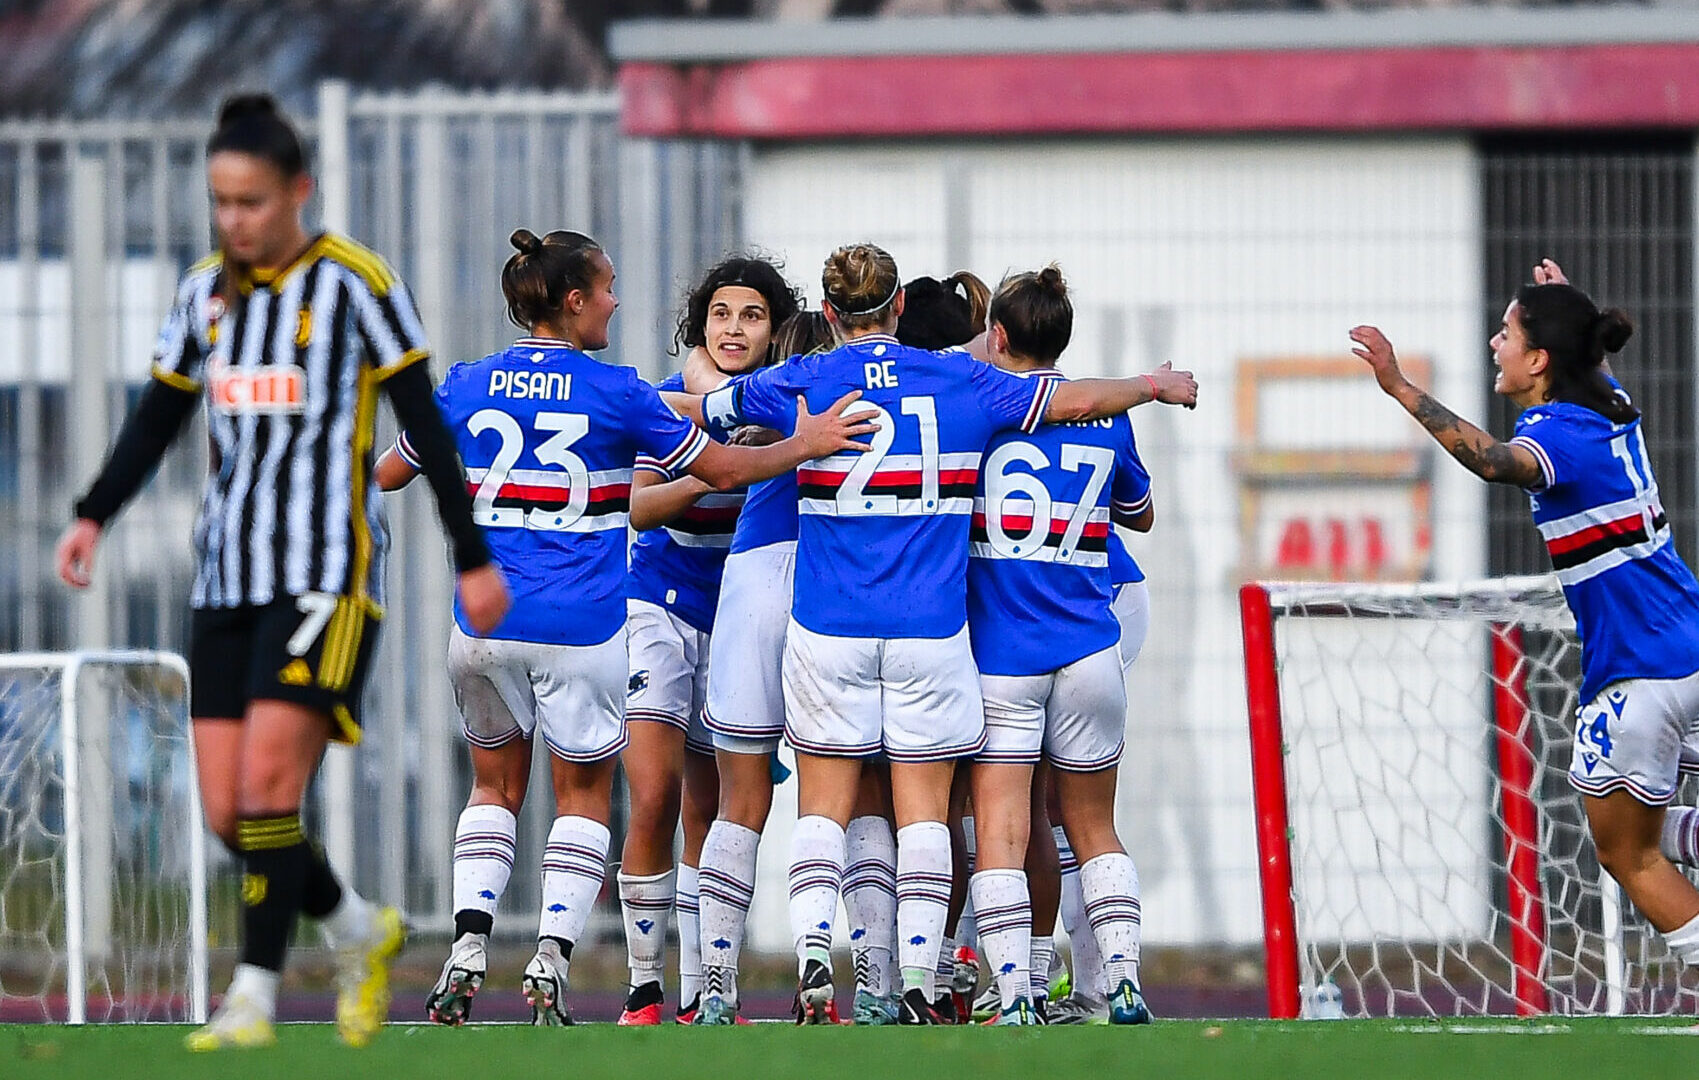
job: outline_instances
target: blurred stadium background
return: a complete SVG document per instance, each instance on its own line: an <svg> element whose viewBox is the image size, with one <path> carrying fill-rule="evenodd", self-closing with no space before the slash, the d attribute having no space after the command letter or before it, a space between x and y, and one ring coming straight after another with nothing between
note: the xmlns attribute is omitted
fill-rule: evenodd
<svg viewBox="0 0 1699 1080"><path fill-rule="evenodd" d="M1695 131L1699 129L1699 6L1684 2L1600 5L1038 0L728 0L616 3L564 0L155 3L17 0L0 6L0 552L0 652L119 646L182 649L204 436L185 437L113 532L92 594L75 599L53 578L52 544L146 374L152 339L178 273L210 244L200 152L218 97L240 87L275 91L315 141L316 219L386 254L415 289L441 369L509 341L495 282L513 226L583 228L604 242L619 270L622 308L606 358L658 377L677 364L668 344L687 283L723 251L749 246L775 254L817 302L819 262L835 243L866 237L889 247L907 277L971 269L985 278L1058 260L1074 287L1078 316L1068 372L1127 374L1170 360L1197 373L1205 400L1195 414L1140 413L1135 426L1155 479L1158 527L1131 542L1153 585L1153 635L1132 675L1120 821L1143 878L1146 945L1174 959L1155 976L1221 990L1214 1011L1257 1005L1262 940L1236 587L1256 577L1442 582L1549 568L1517 492L1490 491L1441 459L1356 368L1344 332L1361 321L1380 324L1452 407L1505 432L1511 414L1491 398L1488 338L1529 265L1549 255L1598 297L1633 312L1639 330L1618 369L1645 409L1664 499L1689 562L1699 542L1699 447L1695 440ZM425 492L391 501L393 603L368 701L367 741L333 752L313 795L318 829L363 892L401 903L417 926L446 938L452 822L470 784L442 664L451 580ZM776 955L789 949L783 884L794 793L782 789L762 856L751 946ZM549 817L542 799L527 810L503 931L522 941L534 933L537 858ZM618 968L618 924L610 913L597 931ZM0 698L0 742L21 721Z"/></svg>

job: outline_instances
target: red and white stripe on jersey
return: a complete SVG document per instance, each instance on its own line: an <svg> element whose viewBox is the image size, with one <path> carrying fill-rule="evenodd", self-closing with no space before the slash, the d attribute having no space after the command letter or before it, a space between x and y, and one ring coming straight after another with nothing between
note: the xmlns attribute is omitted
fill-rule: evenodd
<svg viewBox="0 0 1699 1080"><path fill-rule="evenodd" d="M729 549L738 517L746 497L742 491L726 493L710 493L703 496L676 518L663 526L672 542L681 546L697 548Z"/></svg>
<svg viewBox="0 0 1699 1080"><path fill-rule="evenodd" d="M1535 458L1542 472L1543 482L1541 486L1542 490L1553 485L1557 481L1552 461L1546 451L1539 442L1525 436L1515 436L1510 441L1510 445L1520 446L1531 452Z"/></svg>
<svg viewBox="0 0 1699 1080"><path fill-rule="evenodd" d="M994 545L990 537L985 499L975 499L971 524L969 554L974 558L1027 560L1037 562L1057 562L1086 567L1106 567L1108 563L1108 538L1111 526L1110 508L1106 506L1091 507L1079 535L1069 547L1063 546L1079 504L1057 501L1052 503L1048 530L1044 530L1042 519L1035 534L1034 501L1023 498L1007 498L1002 500L1000 522L1003 535L1015 539L1005 545Z"/></svg>
<svg viewBox="0 0 1699 1080"><path fill-rule="evenodd" d="M1040 392L1035 396L1020 429L1024 433L1031 434L1044 423L1044 418L1055 392L1067 380L1056 372L1053 377L1040 377ZM1051 376L1050 372L1043 372L1042 376Z"/></svg>
<svg viewBox="0 0 1699 1080"><path fill-rule="evenodd" d="M797 469L800 513L837 516L840 512L853 515L888 514L896 516L973 513L981 452L940 453L937 470L937 506L932 506L926 497L923 454L889 454L878 460L857 491L846 490L846 485L856 482L850 476L859 462L865 468L867 459L862 453L843 453L805 463ZM870 496L896 497L895 511L878 509L879 504L867 505ZM840 501L853 504L840 509Z"/></svg>
<svg viewBox="0 0 1699 1080"><path fill-rule="evenodd" d="M569 475L561 470L512 469L499 478L489 510L479 496L488 497L492 494L484 489L492 470L485 468L467 468L468 489L476 501L475 523L488 528L531 528L549 531L588 533L627 527L632 472L629 468L588 472L588 491L582 507L574 507Z"/></svg>
<svg viewBox="0 0 1699 1080"><path fill-rule="evenodd" d="M1560 583L1566 586L1573 585L1630 561L1651 555L1671 540L1671 530L1654 487L1647 495L1607 504L1538 525Z"/></svg>

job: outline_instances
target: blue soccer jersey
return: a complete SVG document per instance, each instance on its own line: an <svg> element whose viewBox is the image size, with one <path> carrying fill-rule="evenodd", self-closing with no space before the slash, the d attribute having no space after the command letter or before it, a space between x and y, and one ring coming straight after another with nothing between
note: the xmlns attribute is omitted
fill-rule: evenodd
<svg viewBox="0 0 1699 1080"><path fill-rule="evenodd" d="M1056 385L1053 380L1020 379L977 361L961 350L934 352L905 347L888 335L867 335L827 352L795 358L732 381L704 398L704 414L716 429L751 423L787 430L794 424L795 397L804 396L811 412L820 412L853 389L864 395L851 409L872 411L879 425L868 452L845 452L807 463L797 471L799 524L793 615L804 628L832 636L866 638L947 638L965 624L967 539L981 458L991 435L1010 429L1032 430L1040 424Z"/></svg>
<svg viewBox="0 0 1699 1080"><path fill-rule="evenodd" d="M509 614L489 637L547 644L594 645L610 639L625 624L627 524L632 470L638 455L648 455L662 468L682 472L707 446L708 436L669 408L632 368L608 366L558 340L522 339L503 352L453 367L437 390L437 402L456 441L474 498L474 520L483 527L494 559L505 574L513 603ZM397 447L410 464L418 465L403 433ZM464 632L472 633L457 599L454 616Z"/></svg>
<svg viewBox="0 0 1699 1080"><path fill-rule="evenodd" d="M1111 520L1112 510L1136 515L1150 503L1150 480L1136 450L1130 421L1121 415L1109 419L1043 426L1028 434L1000 434L988 445L975 500L968 571L968 623L976 662L982 674L1018 676L1046 674L1118 643L1122 627L1110 607L1117 575L1137 571L1123 548L1124 565L1115 568L1110 549L1118 543ZM1032 374L1029 380L1054 383L1064 376L1049 370Z"/></svg>
<svg viewBox="0 0 1699 1080"><path fill-rule="evenodd" d="M1699 583L1673 548L1671 532L1649 464L1639 420L1619 425L1587 407L1568 403L1547 403L1528 409L1518 419L1512 443L1527 447L1540 463L1543 485L1529 495L1532 513L1576 621L1582 644L1582 702L1590 701L1608 684L1630 678L1673 679L1699 672Z"/></svg>
<svg viewBox="0 0 1699 1080"><path fill-rule="evenodd" d="M741 489L731 492L708 492L667 525L642 532L631 547L627 597L664 607L698 631L711 632L724 566L746 493ZM665 469L657 458L639 454L635 468L659 474L663 480L676 480L681 473ZM682 376L674 374L656 388L663 391L683 391Z"/></svg>

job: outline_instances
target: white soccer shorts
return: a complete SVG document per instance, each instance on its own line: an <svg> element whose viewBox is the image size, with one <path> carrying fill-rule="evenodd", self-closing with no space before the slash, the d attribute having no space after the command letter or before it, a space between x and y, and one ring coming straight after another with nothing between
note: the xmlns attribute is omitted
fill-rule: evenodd
<svg viewBox="0 0 1699 1080"><path fill-rule="evenodd" d="M1115 587L1111 610L1121 627L1120 648L1120 660L1123 671L1130 668L1137 658L1148 636L1150 613L1149 591L1146 583L1141 581L1125 583Z"/></svg>
<svg viewBox="0 0 1699 1080"><path fill-rule="evenodd" d="M567 646L470 637L455 625L448 648L449 673L468 742L483 748L498 748L517 737L530 738L538 728L549 751L562 760L582 765L616 756L626 746L625 709L627 674L626 633L623 627L609 640L593 646Z"/></svg>
<svg viewBox="0 0 1699 1080"><path fill-rule="evenodd" d="M702 718L708 674L709 636L665 609L648 601L628 600L627 639L630 672L626 695L626 720L658 722L672 726L685 734L687 750L712 755L713 745Z"/></svg>
<svg viewBox="0 0 1699 1080"><path fill-rule="evenodd" d="M777 747L785 726L785 703L782 675L786 630L790 621L796 544L791 540L727 556L714 624L723 630L710 653L704 720L716 747L738 753L769 753Z"/></svg>
<svg viewBox="0 0 1699 1080"><path fill-rule="evenodd" d="M1578 711L1569 777L1572 785L1583 794L1599 796L1623 789L1648 806L1666 806L1674 800L1682 771L1699 771L1699 672L1680 679L1630 679L1612 683Z"/></svg>
<svg viewBox="0 0 1699 1080"><path fill-rule="evenodd" d="M975 760L992 764L1036 764L1042 755L1058 768L1076 772L1094 772L1117 764L1122 753L1126 720L1126 699L1120 648L1115 645L1083 658L1055 672L1030 676L981 675L986 725L986 746Z"/></svg>
<svg viewBox="0 0 1699 1080"><path fill-rule="evenodd" d="M867 756L883 751L892 762L908 763L959 758L977 753L985 742L985 723L978 676L965 627L950 638L844 638L815 633L792 620L787 633L783 669L787 740L798 751L825 756Z"/></svg>

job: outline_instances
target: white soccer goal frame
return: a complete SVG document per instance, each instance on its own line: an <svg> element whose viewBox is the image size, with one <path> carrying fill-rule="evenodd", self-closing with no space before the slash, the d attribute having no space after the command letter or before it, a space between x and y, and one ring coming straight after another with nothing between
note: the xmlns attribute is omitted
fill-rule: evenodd
<svg viewBox="0 0 1699 1080"><path fill-rule="evenodd" d="M1401 605L1441 604L1464 595L1487 604L1526 604L1554 622L1570 622L1555 576L1521 576L1451 584L1249 583L1240 589L1256 832L1263 913L1269 1016L1295 1019L1302 1014L1301 968L1292 848L1292 816L1287 790L1287 733L1282 714L1276 619L1300 609L1308 617L1346 616L1359 613L1384 616ZM1511 929L1512 995L1518 1016L1550 1013L1552 1004L1543 974L1549 970L1548 911L1541 868L1539 809L1532 795L1534 749L1523 740L1529 710L1521 626L1493 621L1491 635L1493 755L1502 794L1498 810L1504 825L1504 858ZM1622 940L1622 899L1618 885L1600 870L1600 885L1606 1015L1621 1015L1626 1009L1627 966Z"/></svg>
<svg viewBox="0 0 1699 1080"><path fill-rule="evenodd" d="M184 658L176 653L148 650L92 650L59 653L47 652L0 654L0 673L22 671L58 673L65 842L64 855L67 1024L87 1024L87 933L84 897L87 875L100 869L86 866L84 847L85 828L78 687L83 670L94 667L166 669L181 678L187 703L190 671ZM197 783L188 784L189 810L193 826L189 831L189 914L190 918L189 1005L191 1022L205 1023L209 1010L207 865L203 808ZM193 738L186 740L193 775Z"/></svg>

